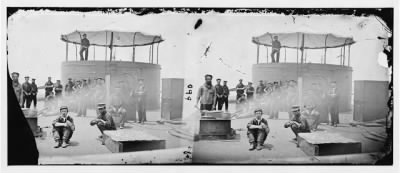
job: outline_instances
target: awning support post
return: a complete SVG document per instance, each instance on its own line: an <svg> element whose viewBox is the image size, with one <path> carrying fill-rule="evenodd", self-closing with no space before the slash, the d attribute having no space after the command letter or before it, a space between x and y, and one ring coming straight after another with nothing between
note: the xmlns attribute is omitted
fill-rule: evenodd
<svg viewBox="0 0 400 173"><path fill-rule="evenodd" d="M76 56L76 62L77 60L77 44L75 44Z"/></svg>
<svg viewBox="0 0 400 173"><path fill-rule="evenodd" d="M345 49L346 51L345 47L347 46L344 46L343 49L343 60L342 65L345 66L346 57L345 53L346 55Z"/></svg>
<svg viewBox="0 0 400 173"><path fill-rule="evenodd" d="M325 50L324 55L324 64L326 64L326 60L327 48L327 43L328 33L325 38L325 45L324 52Z"/></svg>
<svg viewBox="0 0 400 173"><path fill-rule="evenodd" d="M148 60L149 58L149 63L151 63L151 46L149 46L149 55Z"/></svg>
<svg viewBox="0 0 400 173"><path fill-rule="evenodd" d="M93 44L93 60L95 60L95 46Z"/></svg>
<svg viewBox="0 0 400 173"><path fill-rule="evenodd" d="M68 42L66 42L66 61L68 61Z"/></svg>
<svg viewBox="0 0 400 173"><path fill-rule="evenodd" d="M158 64L159 50L159 43L157 43L157 64Z"/></svg>
<svg viewBox="0 0 400 173"><path fill-rule="evenodd" d="M348 66L350 66L350 48L351 48L349 44L348 53Z"/></svg>
<svg viewBox="0 0 400 173"><path fill-rule="evenodd" d="M132 58L132 62L135 62L135 41L136 33L135 31L133 38L133 42L132 46L133 50Z"/></svg>
<svg viewBox="0 0 400 173"><path fill-rule="evenodd" d="M343 52L343 48L341 46L340 53L340 65L342 65Z"/></svg>
<svg viewBox="0 0 400 173"><path fill-rule="evenodd" d="M302 34L302 38L301 49L301 65L304 61L303 59L304 57L304 34Z"/></svg>
<svg viewBox="0 0 400 173"><path fill-rule="evenodd" d="M112 61L112 57L113 47L113 32L111 32L111 36L110 45L110 63Z"/></svg>
<svg viewBox="0 0 400 173"><path fill-rule="evenodd" d="M257 43L257 65L259 62L259 45Z"/></svg>

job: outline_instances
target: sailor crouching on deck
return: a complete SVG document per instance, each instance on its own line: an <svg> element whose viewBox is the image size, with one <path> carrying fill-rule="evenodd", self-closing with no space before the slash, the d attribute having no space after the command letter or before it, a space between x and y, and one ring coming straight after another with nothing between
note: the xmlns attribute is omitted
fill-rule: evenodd
<svg viewBox="0 0 400 173"><path fill-rule="evenodd" d="M96 125L99 129L102 135L98 137L101 139L103 139L103 131L106 130L116 130L116 127L112 117L106 110L106 105L103 103L99 103L97 107L98 107L98 114L97 118L91 121L90 124L91 126ZM104 140L102 140L102 144L104 145Z"/></svg>
<svg viewBox="0 0 400 173"><path fill-rule="evenodd" d="M292 106L292 112L294 116L293 117L290 121L285 123L284 126L286 128L290 127L295 135L297 137L293 139L293 140L297 141L298 133L309 133L310 131L310 127L306 119L300 112L300 107L298 106Z"/></svg>
<svg viewBox="0 0 400 173"><path fill-rule="evenodd" d="M262 118L262 115L263 113L261 109L256 109L254 112L254 113L256 117L250 121L247 125L247 130L248 128L247 134L251 148L248 150L253 150L257 148L257 150L261 150L267 137L269 132L269 128L268 123L266 119Z"/></svg>
<svg viewBox="0 0 400 173"><path fill-rule="evenodd" d="M53 128L53 134L54 138L57 143L57 145L53 147L56 148L62 147L65 148L69 145L69 141L72 136L73 132L75 129L75 127L73 119L68 114L68 107L64 106L63 106L61 107L60 108L60 116L56 119L54 120L52 124Z"/></svg>

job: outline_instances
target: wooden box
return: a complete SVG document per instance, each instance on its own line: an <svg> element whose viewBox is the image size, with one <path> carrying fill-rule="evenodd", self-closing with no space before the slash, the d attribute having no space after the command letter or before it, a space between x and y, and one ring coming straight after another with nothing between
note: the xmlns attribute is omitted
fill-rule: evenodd
<svg viewBox="0 0 400 173"><path fill-rule="evenodd" d="M163 139L158 138L144 132L128 130L126 129L122 129L124 130L116 130L104 131L104 135L103 135L105 142L106 147L113 153L124 152L141 151L150 150L165 149L166 147L166 141Z"/></svg>
<svg viewBox="0 0 400 173"><path fill-rule="evenodd" d="M231 120L229 119L201 119L200 122L200 126L199 135L200 139L207 137L227 138L231 135Z"/></svg>
<svg viewBox="0 0 400 173"><path fill-rule="evenodd" d="M346 138L338 134L334 133L329 133L323 132L321 133L299 133L298 140L299 146L303 152L310 156L320 156L329 155L350 154L361 153L361 142Z"/></svg>

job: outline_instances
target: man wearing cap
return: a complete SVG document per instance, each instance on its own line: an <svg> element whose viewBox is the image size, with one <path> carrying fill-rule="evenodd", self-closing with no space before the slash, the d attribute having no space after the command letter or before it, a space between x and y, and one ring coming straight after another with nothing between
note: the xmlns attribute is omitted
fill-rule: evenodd
<svg viewBox="0 0 400 173"><path fill-rule="evenodd" d="M48 77L48 80L45 84L45 99L50 93L51 91L52 93L54 86L54 85L52 81L51 82L51 77Z"/></svg>
<svg viewBox="0 0 400 173"><path fill-rule="evenodd" d="M81 44L80 55L81 61L87 61L88 59L88 52L90 44L89 39L88 41L87 36L84 32L83 36L82 34L83 38L81 40ZM83 52L85 52L85 59L83 56Z"/></svg>
<svg viewBox="0 0 400 173"><path fill-rule="evenodd" d="M205 77L205 84L204 84L199 88L196 100L195 106L197 109L199 101L200 101L200 108L201 116L204 116L205 114L206 113L202 111L210 111L215 109L216 97L216 90L214 86L212 84L212 80L213 76L209 74L206 74Z"/></svg>
<svg viewBox="0 0 400 173"><path fill-rule="evenodd" d="M32 78L31 87L32 88L31 95L31 100L33 103L34 108L36 109L37 101L37 96L38 88L35 82L35 78Z"/></svg>
<svg viewBox="0 0 400 173"><path fill-rule="evenodd" d="M215 85L216 93L216 102L214 106L215 107L219 110L222 110L223 102L223 89L221 84L219 83L221 83L221 79L216 79L217 84Z"/></svg>
<svg viewBox="0 0 400 173"><path fill-rule="evenodd" d="M104 103L100 103L97 105L98 113L97 118L91 121L90 124L92 126L96 125L100 131L102 135L98 137L101 139L103 139L103 135L104 130L116 130L116 127L112 117L106 110L106 106ZM104 140L102 142L102 144L104 144Z"/></svg>
<svg viewBox="0 0 400 173"><path fill-rule="evenodd" d="M335 81L334 81L330 83L330 87L328 92L327 94L327 98L328 108L331 120L331 126L337 127L337 125L339 122L339 94L337 91L337 85Z"/></svg>
<svg viewBox="0 0 400 173"><path fill-rule="evenodd" d="M224 81L223 84L222 88L223 90L222 103L225 104L225 110L227 113L229 104L228 102L230 91L228 86L227 85L227 81Z"/></svg>
<svg viewBox="0 0 400 173"><path fill-rule="evenodd" d="M254 92L255 90L253 86L252 87L252 82L248 82L248 85L245 90L246 91L247 99L248 101L252 101L254 97Z"/></svg>
<svg viewBox="0 0 400 173"><path fill-rule="evenodd" d="M265 91L264 92L265 86L262 80L261 81L260 79L259 84L256 88L256 91L257 99L263 98L261 97L264 95Z"/></svg>
<svg viewBox="0 0 400 173"><path fill-rule="evenodd" d="M274 36L273 38L274 38L272 42L272 50L271 55L272 59L272 63L279 63L280 52L281 44L279 40L278 41L278 36ZM277 55L275 60L275 54Z"/></svg>
<svg viewBox="0 0 400 173"><path fill-rule="evenodd" d="M68 81L66 85L65 86L65 92L68 97L73 91L74 83L72 82L72 78L68 78Z"/></svg>
<svg viewBox="0 0 400 173"><path fill-rule="evenodd" d="M263 113L261 109L256 109L254 112L255 116L247 125L247 130L248 128L247 134L251 148L248 150L255 150L253 149L261 150L267 137L269 132L269 128L268 123L266 119L262 118L262 115Z"/></svg>
<svg viewBox="0 0 400 173"><path fill-rule="evenodd" d="M62 85L60 80L57 80L55 86L54 84L55 96L58 100L60 97L61 97L63 89L63 85Z"/></svg>
<svg viewBox="0 0 400 173"><path fill-rule="evenodd" d="M53 135L57 145L53 147L56 148L62 147L64 148L68 146L74 130L75 130L75 126L74 123L73 118L68 115L68 107L64 106L60 107L60 116L55 119L52 124L53 128Z"/></svg>
<svg viewBox="0 0 400 173"><path fill-rule="evenodd" d="M237 100L239 100L242 96L243 95L244 95L245 86L244 85L242 82L244 80L240 79L239 82L239 84L237 84L236 89L236 94L237 92L236 99Z"/></svg>
<svg viewBox="0 0 400 173"><path fill-rule="evenodd" d="M139 82L137 87L136 88L134 92L134 96L136 97L137 113L138 112L139 123L143 123L142 124L146 121L146 98L147 92L144 85L144 79L139 79L138 82Z"/></svg>
<svg viewBox="0 0 400 173"><path fill-rule="evenodd" d="M300 107L296 105L295 104L292 108L293 117L291 120L284 124L285 129L286 128L290 127L295 135L297 137L293 139L293 140L297 141L298 133L306 133L310 132L310 128L308 123L305 117L301 115L300 111Z"/></svg>
<svg viewBox="0 0 400 173"><path fill-rule="evenodd" d="M30 108L31 100L31 96L32 88L30 83L29 82L29 77L27 76L25 77L25 81L22 85L23 93L23 102L22 100L23 104L22 107L25 108L23 107L27 108Z"/></svg>
<svg viewBox="0 0 400 173"><path fill-rule="evenodd" d="M12 75L12 80L14 92L21 107L22 107L23 103L22 104L23 96L23 91L22 86L19 82L19 73L15 72L13 72Z"/></svg>

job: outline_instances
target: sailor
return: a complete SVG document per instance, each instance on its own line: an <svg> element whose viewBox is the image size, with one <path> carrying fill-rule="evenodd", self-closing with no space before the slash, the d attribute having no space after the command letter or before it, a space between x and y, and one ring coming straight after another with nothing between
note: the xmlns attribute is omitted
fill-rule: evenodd
<svg viewBox="0 0 400 173"><path fill-rule="evenodd" d="M62 94L63 89L63 85L62 85L60 80L57 80L55 86L54 84L55 96L56 98L60 98Z"/></svg>
<svg viewBox="0 0 400 173"><path fill-rule="evenodd" d="M236 99L237 100L239 100L242 96L243 95L244 95L245 86L244 85L242 82L244 80L240 79L239 80L239 84L237 84L236 89L236 94L237 92Z"/></svg>
<svg viewBox="0 0 400 173"><path fill-rule="evenodd" d="M261 81L260 79L259 84L256 88L256 93L257 99L258 99L262 98L265 92L265 90L264 92L265 86L262 80Z"/></svg>
<svg viewBox="0 0 400 173"><path fill-rule="evenodd" d="M88 53L89 49L88 49L90 45L90 41L87 39L87 35L85 33L82 35L83 37L81 40L81 44L80 55L81 61L87 61L88 59ZM85 52L85 57L83 57L83 52Z"/></svg>
<svg viewBox="0 0 400 173"><path fill-rule="evenodd" d="M88 102L89 90L86 80L87 79L82 79L82 83L81 86L79 90L79 95L77 95L78 99L79 100L77 100L79 104L78 105L78 109L77 116L81 116L86 117L87 113Z"/></svg>
<svg viewBox="0 0 400 173"><path fill-rule="evenodd" d="M230 91L228 86L227 85L227 81L224 81L223 84L222 89L223 87L223 94L222 101L223 99L223 104L225 104L225 110L227 113L228 109L228 105L229 106L228 102Z"/></svg>
<svg viewBox="0 0 400 173"><path fill-rule="evenodd" d="M32 88L30 83L29 82L29 76L25 76L25 81L22 85L23 93L23 102L22 100L23 104L22 107L25 108L23 107L27 108L30 108L31 100L31 96Z"/></svg>
<svg viewBox="0 0 400 173"><path fill-rule="evenodd" d="M60 107L60 116L55 119L52 124L53 128L53 135L55 140L57 144L54 148L58 148L61 147L66 148L69 144L69 142L75 129L75 127L74 122L72 117L68 115L68 107L64 106Z"/></svg>
<svg viewBox="0 0 400 173"><path fill-rule="evenodd" d="M66 85L65 86L65 92L68 97L73 91L74 85L74 83L72 82L72 78L68 78L68 81Z"/></svg>
<svg viewBox="0 0 400 173"><path fill-rule="evenodd" d="M248 85L245 90L246 91L247 99L248 101L252 101L254 97L254 94L255 90L253 86L252 87L252 82L248 82Z"/></svg>
<svg viewBox="0 0 400 173"><path fill-rule="evenodd" d="M98 113L96 119L92 120L90 123L91 127L92 126L96 125L100 131L102 135L99 136L99 137L102 141L103 146L104 144L103 136L104 130L116 130L116 127L113 119L111 115L107 112L106 108L106 104L102 103L98 103L97 107Z"/></svg>
<svg viewBox="0 0 400 173"><path fill-rule="evenodd" d="M198 108L198 104L200 101L200 108L201 116L204 116L205 114L204 110L205 111L211 111L215 109L216 96L216 92L215 88L212 84L212 80L213 76L209 74L206 74L205 77L205 83L199 88L198 93L196 99L195 107Z"/></svg>
<svg viewBox="0 0 400 173"><path fill-rule="evenodd" d="M144 84L144 79L139 79L138 81L139 83L135 90L135 92L134 94L136 98L138 116L139 118L139 123L144 123L145 120L146 122L146 95L147 93Z"/></svg>
<svg viewBox="0 0 400 173"><path fill-rule="evenodd" d="M214 106L215 107L219 110L222 110L222 107L224 103L223 100L223 88L221 84L219 83L221 83L221 79L216 79L217 84L215 85L216 95L216 102Z"/></svg>
<svg viewBox="0 0 400 173"><path fill-rule="evenodd" d="M295 135L296 137L292 140L297 141L298 133L309 133L310 131L310 127L306 119L302 114L301 116L300 107L301 106L295 105L292 107L293 118L289 121L284 124L285 129L286 128L290 127Z"/></svg>
<svg viewBox="0 0 400 173"><path fill-rule="evenodd" d="M21 107L23 106L23 91L22 86L19 82L19 73L15 72L12 73L13 86L14 92Z"/></svg>
<svg viewBox="0 0 400 173"><path fill-rule="evenodd" d="M54 85L52 81L51 82L51 77L48 77L48 80L45 84L45 99L50 93L51 91L52 93L54 86Z"/></svg>
<svg viewBox="0 0 400 173"><path fill-rule="evenodd" d="M263 118L262 117L263 114L262 109L256 109L254 112L255 116L247 125L247 130L248 128L247 134L251 148L248 150L255 150L253 149L261 150L267 137L270 130L268 124L267 120Z"/></svg>
<svg viewBox="0 0 400 173"><path fill-rule="evenodd" d="M38 88L35 82L36 79L34 78L32 78L31 87L32 88L31 95L31 100L33 103L34 109L36 109L37 102L37 98Z"/></svg>
<svg viewBox="0 0 400 173"><path fill-rule="evenodd" d="M272 42L272 50L271 55L272 59L272 63L279 63L280 52L281 44L279 40L278 41L278 36L274 36L273 38L274 38ZM275 54L277 55L275 60Z"/></svg>
<svg viewBox="0 0 400 173"><path fill-rule="evenodd" d="M339 93L338 93L336 85L337 85L336 82L331 82L330 84L330 88L327 95L327 99L329 112L331 120L331 126L337 127L337 125L339 122Z"/></svg>

